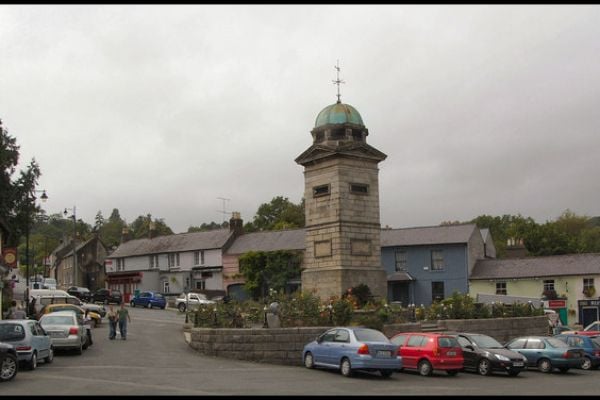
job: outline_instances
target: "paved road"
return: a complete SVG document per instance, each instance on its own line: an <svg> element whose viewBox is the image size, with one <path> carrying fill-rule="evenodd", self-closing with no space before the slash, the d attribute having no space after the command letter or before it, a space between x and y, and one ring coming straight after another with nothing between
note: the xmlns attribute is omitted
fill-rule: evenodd
<svg viewBox="0 0 600 400"><path fill-rule="evenodd" d="M600 371L573 370L566 374L544 374L534 371L527 371L515 378L500 374L489 377L483 377L470 373L460 373L455 378L442 374L424 378L415 373L395 373L390 380L375 374L360 374L354 378L345 378L336 372L238 361L202 356L191 349L185 342L182 330L183 317L173 310L143 309L130 309L132 319L127 340L108 341L108 326L104 323L94 330L94 344L80 356L68 353L58 353L52 365L40 364L36 371L20 371L14 381L0 384L1 395L250 395L369 395L544 395L597 395Z"/></svg>

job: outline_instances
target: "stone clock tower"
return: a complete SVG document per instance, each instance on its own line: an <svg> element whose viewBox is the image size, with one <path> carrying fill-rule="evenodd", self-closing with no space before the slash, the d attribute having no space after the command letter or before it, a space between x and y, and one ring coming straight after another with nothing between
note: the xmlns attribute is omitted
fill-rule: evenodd
<svg viewBox="0 0 600 400"><path fill-rule="evenodd" d="M380 239L380 220L378 174L378 164L388 156L366 143L368 131L356 109L349 105L341 103L338 92L338 102L328 106L318 114L312 134L313 144L294 161L304 167L305 183L306 250L305 255L305 269L302 273L302 290L313 291L323 299L333 296L340 296L350 288L363 283L369 286L373 295L384 299L388 296L386 274L381 264Z"/></svg>

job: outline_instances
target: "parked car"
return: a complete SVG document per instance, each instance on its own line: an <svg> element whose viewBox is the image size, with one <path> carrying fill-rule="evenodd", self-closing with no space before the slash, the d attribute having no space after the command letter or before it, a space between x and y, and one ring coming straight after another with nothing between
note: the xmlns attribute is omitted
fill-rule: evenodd
<svg viewBox="0 0 600 400"><path fill-rule="evenodd" d="M449 375L456 375L463 367L463 352L455 337L447 334L435 333L410 332L397 334L391 338L391 342L399 347L399 352L402 358L404 368L411 369L416 369L422 376L430 376L436 370L443 370Z"/></svg>
<svg viewBox="0 0 600 400"><path fill-rule="evenodd" d="M313 341L304 346L302 355L304 364L306 368L320 367L337 369L341 370L342 375L349 377L357 370L379 371L382 376L389 377L396 371L402 369L402 359L398 354L398 348L382 333L376 330L357 327L336 327L327 331L320 335Z"/></svg>
<svg viewBox="0 0 600 400"><path fill-rule="evenodd" d="M57 289L57 284L56 279L52 278L44 278L43 281L42 285L42 289Z"/></svg>
<svg viewBox="0 0 600 400"><path fill-rule="evenodd" d="M12 380L16 376L18 372L18 358L17 353L15 349L12 345L6 343L0 342L0 382Z"/></svg>
<svg viewBox="0 0 600 400"><path fill-rule="evenodd" d="M38 321L43 315L59 311L65 311L69 310L74 311L83 319L85 314L85 310L80 306L72 304L68 304L64 303L62 304L49 304L43 307L38 315ZM88 315L92 318L92 324L94 327L101 323L101 316L93 311L89 311Z"/></svg>
<svg viewBox="0 0 600 400"><path fill-rule="evenodd" d="M526 357L514 351L507 349L495 339L487 335L470 333L459 333L456 335L457 341L463 350L464 366L464 370L473 370L484 376L490 375L495 371L507 372L511 376L517 376L522 370L526 369Z"/></svg>
<svg viewBox="0 0 600 400"><path fill-rule="evenodd" d="M504 347L524 355L527 359L527 367L535 367L542 372L548 373L557 367L562 374L566 372L571 368L579 368L582 364L584 360L584 355L582 350L569 346L562 341L553 337L537 336L529 336L525 337L518 337L508 342Z"/></svg>
<svg viewBox="0 0 600 400"><path fill-rule="evenodd" d="M115 289L108 289L102 288L95 291L92 296L92 302L100 302L104 304L111 304L109 303L120 304L122 301L122 295L120 291Z"/></svg>
<svg viewBox="0 0 600 400"><path fill-rule="evenodd" d="M50 338L43 329L37 320L2 320L0 323L0 341L11 344L15 349L17 353L18 361L26 363L29 369L33 370L37 368L38 360L42 359L47 363L52 363L54 355L54 350Z"/></svg>
<svg viewBox="0 0 600 400"><path fill-rule="evenodd" d="M101 318L105 317L107 312L104 306L105 305L100 305L93 303L89 303L81 302L79 306L85 310L88 310L97 314L101 317L100 320L93 320L93 324L94 328L98 323L101 323Z"/></svg>
<svg viewBox="0 0 600 400"><path fill-rule="evenodd" d="M568 331L563 333L573 333L581 335L590 336L600 336L600 321L596 321L586 326L583 330L573 331Z"/></svg>
<svg viewBox="0 0 600 400"><path fill-rule="evenodd" d="M70 310L66 311L58 311L43 315L40 319L40 324L50 337L54 348L57 349L75 349L78 354L82 354L82 351L88 347L87 335L85 327L83 325L83 320L75 311Z"/></svg>
<svg viewBox="0 0 600 400"><path fill-rule="evenodd" d="M574 334L562 334L554 336L554 337L564 342L571 347L580 348L585 352L584 358L585 358L580 368L586 370L599 368L600 364L600 336L590 336Z"/></svg>
<svg viewBox="0 0 600 400"><path fill-rule="evenodd" d="M88 288L84 287L72 286L67 289L67 293L78 298L83 301L88 302L91 300L92 294L90 290Z"/></svg>
<svg viewBox="0 0 600 400"><path fill-rule="evenodd" d="M176 306L181 312L185 312L188 305L191 307L196 306L203 304L213 304L217 303L213 300L209 300L205 294L201 293L194 293L192 292L187 294L187 300L186 297L186 293L182 293L176 300Z"/></svg>
<svg viewBox="0 0 600 400"><path fill-rule="evenodd" d="M166 304L166 299L161 294L150 291L146 292L142 292L138 295L140 296L136 296L131 300L130 304L132 307L139 306L150 308L157 307L165 310Z"/></svg>

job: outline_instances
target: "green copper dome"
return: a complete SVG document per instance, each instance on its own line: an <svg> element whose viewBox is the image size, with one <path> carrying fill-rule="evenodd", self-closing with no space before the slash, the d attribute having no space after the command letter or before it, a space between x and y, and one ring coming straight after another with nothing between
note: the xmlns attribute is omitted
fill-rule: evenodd
<svg viewBox="0 0 600 400"><path fill-rule="evenodd" d="M318 115L316 119L315 128L321 126L329 124L342 124L349 123L364 126L361 116L355 108L347 104L339 103L335 103L324 108Z"/></svg>

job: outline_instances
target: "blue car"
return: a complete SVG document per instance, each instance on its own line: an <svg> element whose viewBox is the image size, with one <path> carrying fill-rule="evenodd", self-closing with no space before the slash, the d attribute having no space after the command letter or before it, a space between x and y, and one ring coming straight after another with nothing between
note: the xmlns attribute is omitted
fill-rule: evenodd
<svg viewBox="0 0 600 400"><path fill-rule="evenodd" d="M519 337L508 342L505 347L521 354L527 358L527 367L537 367L541 372L548 373L557 368L560 372L565 373L571 368L580 368L584 360L584 354L582 350L568 345L564 342L553 337L537 336L529 336L527 337Z"/></svg>
<svg viewBox="0 0 600 400"><path fill-rule="evenodd" d="M358 327L336 327L325 332L304 347L302 355L305 368L321 367L341 370L342 375L349 377L356 370L379 371L383 377L390 377L394 371L402 370L402 359L398 352L398 346L393 344L384 334L376 330Z"/></svg>
<svg viewBox="0 0 600 400"><path fill-rule="evenodd" d="M569 346L582 349L585 353L585 359L580 367L585 370L595 369L600 366L600 336L595 336L593 337L575 334L562 334L554 336L554 337L564 342Z"/></svg>
<svg viewBox="0 0 600 400"><path fill-rule="evenodd" d="M137 306L141 306L149 308L157 307L165 310L166 304L166 299L161 294L150 291L146 292L142 292L131 300L130 305L133 307Z"/></svg>

